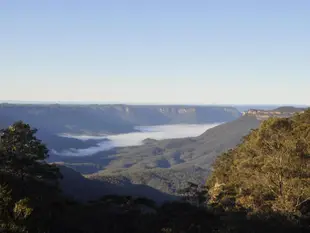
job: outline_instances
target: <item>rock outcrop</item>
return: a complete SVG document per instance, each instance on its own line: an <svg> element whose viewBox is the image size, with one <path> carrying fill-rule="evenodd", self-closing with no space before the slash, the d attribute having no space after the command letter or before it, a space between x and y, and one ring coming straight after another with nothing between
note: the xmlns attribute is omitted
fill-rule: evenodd
<svg viewBox="0 0 310 233"><path fill-rule="evenodd" d="M304 109L291 107L282 107L272 110L265 110L255 109L251 109L247 111L242 113L243 116L253 116L258 120L262 121L267 119L271 117L288 118L293 116L294 114L299 113L303 113L304 111Z"/></svg>

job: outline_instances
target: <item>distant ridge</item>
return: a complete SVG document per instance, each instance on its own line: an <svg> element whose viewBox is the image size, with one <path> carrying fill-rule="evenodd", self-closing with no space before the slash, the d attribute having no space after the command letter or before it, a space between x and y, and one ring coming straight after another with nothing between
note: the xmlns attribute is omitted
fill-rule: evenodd
<svg viewBox="0 0 310 233"><path fill-rule="evenodd" d="M252 109L249 110L242 113L243 116L251 116L255 117L259 120L265 120L271 117L277 117L286 118L291 117L295 114L297 113L301 113L306 109L301 108L297 108L289 106L282 106L284 107L279 107L275 109L271 110Z"/></svg>
<svg viewBox="0 0 310 233"><path fill-rule="evenodd" d="M0 119L9 119L12 123L16 121L21 120L39 129L44 129L53 133L88 134L94 135L99 134L113 134L135 132L135 126L152 125L177 124L205 124L210 123L231 121L238 118L241 114L238 110L232 107L216 106L201 106L179 105L126 105L120 104L110 105L96 104L86 105L38 104L9 104L0 104Z"/></svg>
<svg viewBox="0 0 310 233"><path fill-rule="evenodd" d="M299 108L291 106L281 106L283 107L279 107L273 110L273 111L286 112L291 112L295 113L296 112L301 112L305 110L307 108Z"/></svg>

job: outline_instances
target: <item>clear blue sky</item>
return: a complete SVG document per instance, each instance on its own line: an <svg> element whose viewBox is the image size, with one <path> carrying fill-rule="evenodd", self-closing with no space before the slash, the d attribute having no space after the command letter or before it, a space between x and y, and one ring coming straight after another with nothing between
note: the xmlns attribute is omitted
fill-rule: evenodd
<svg viewBox="0 0 310 233"><path fill-rule="evenodd" d="M0 100L117 102L127 103L242 104L310 104L310 0L304 0L131 0L36 0L0 0Z"/></svg>

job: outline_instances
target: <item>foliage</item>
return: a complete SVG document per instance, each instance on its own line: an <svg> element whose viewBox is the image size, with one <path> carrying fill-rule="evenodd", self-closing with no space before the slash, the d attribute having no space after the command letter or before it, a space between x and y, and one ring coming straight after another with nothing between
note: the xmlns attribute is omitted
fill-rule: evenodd
<svg viewBox="0 0 310 233"><path fill-rule="evenodd" d="M58 180L61 176L56 166L46 163L45 160L48 156L48 152L44 144L35 137L36 130L27 125L22 122L17 122L2 132L0 143L0 180L1 194L3 197L1 204L2 217L1 218L2 224L1 228L7 227L11 232L30 231L47 229L52 220L51 216L53 216L57 210L50 207L56 202L62 201L59 196Z"/></svg>
<svg viewBox="0 0 310 233"><path fill-rule="evenodd" d="M4 229L7 232L26 232L26 229L25 222L27 219L31 214L33 210L29 206L29 201L27 198L19 200L19 201L14 203L13 198L12 200L11 192L8 188L8 186L0 185L0 229Z"/></svg>
<svg viewBox="0 0 310 233"><path fill-rule="evenodd" d="M39 140L35 137L36 129L32 129L29 125L19 121L14 124L6 129L2 131L1 141L0 148L0 156L1 172L8 173L12 175L17 176L24 180L29 178L39 180L49 181L50 180L54 181L60 178L60 174L57 167L46 163L45 161L48 157L48 151L45 145Z"/></svg>
<svg viewBox="0 0 310 233"><path fill-rule="evenodd" d="M291 214L301 219L309 213L309 203L307 199L309 188L309 118L310 110L303 115L296 116L292 119L270 120L265 122L260 129L254 131L244 139L244 143L222 155L215 164L215 169L208 183L210 196L208 196L206 187L201 187L193 183L189 183L189 187L181 191L185 201L166 203L159 206L149 199L126 196L116 196L110 195L91 202L83 203L64 196L60 193L57 185L60 175L57 167L44 162L48 155L46 148L35 136L36 131L26 124L18 122L4 131L0 144L0 232L15 233L143 233L178 233L251 232L255 233L276 232L306 232L308 226L300 220L297 224L287 220L283 214ZM249 218L249 213L259 213ZM205 206L208 199L212 205Z"/></svg>
<svg viewBox="0 0 310 233"><path fill-rule="evenodd" d="M200 186L194 183L190 182L188 182L188 187L185 188L178 191L178 192L182 197L183 200L190 203L191 204L199 207L200 206L204 206L206 203L208 199L208 192L205 186Z"/></svg>
<svg viewBox="0 0 310 233"><path fill-rule="evenodd" d="M310 109L301 114L297 114L291 118L271 118L263 122L259 128L253 131L243 139L243 143L219 157L214 165L214 170L210 178L207 183L208 188L210 189L211 203L226 209L246 209L252 213L278 213L285 215L289 218L303 218L310 217Z"/></svg>

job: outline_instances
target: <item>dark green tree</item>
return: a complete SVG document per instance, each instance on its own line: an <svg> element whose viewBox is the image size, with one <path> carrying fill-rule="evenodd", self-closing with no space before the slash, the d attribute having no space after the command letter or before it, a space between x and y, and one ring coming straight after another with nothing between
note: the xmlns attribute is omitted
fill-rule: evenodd
<svg viewBox="0 0 310 233"><path fill-rule="evenodd" d="M11 194L12 193L9 189L7 185L0 185L0 232L2 231L1 230L8 233L18 233L27 232L25 224L26 221L31 214L33 210L29 206L29 200L26 198L20 200L16 202L14 202L14 201Z"/></svg>
<svg viewBox="0 0 310 233"><path fill-rule="evenodd" d="M188 186L186 188L179 190L178 191L178 192L182 197L183 200L190 203L191 204L197 206L202 206L206 205L208 198L208 192L206 188L206 186L198 185L194 183L190 182L188 182Z"/></svg>
<svg viewBox="0 0 310 233"><path fill-rule="evenodd" d="M0 145L0 184L4 202L0 202L0 208L4 216L8 218L2 218L2 229L8 229L12 232L23 230L22 232L44 232L52 226L59 212L59 208L54 208L57 204L62 202L61 194L59 190L58 182L61 175L58 168L54 165L47 163L48 151L46 147L35 135L37 129L32 129L29 125L19 121L6 129L2 130Z"/></svg>
<svg viewBox="0 0 310 233"><path fill-rule="evenodd" d="M30 127L29 125L20 121L15 123L11 126L6 129L2 130L2 135L0 141L0 171L21 178L22 180L27 179L33 179L45 181L50 181L54 182L60 178L61 176L57 167L53 165L49 164L45 161L48 157L48 151L46 147L40 140L36 138L35 134L37 130Z"/></svg>

